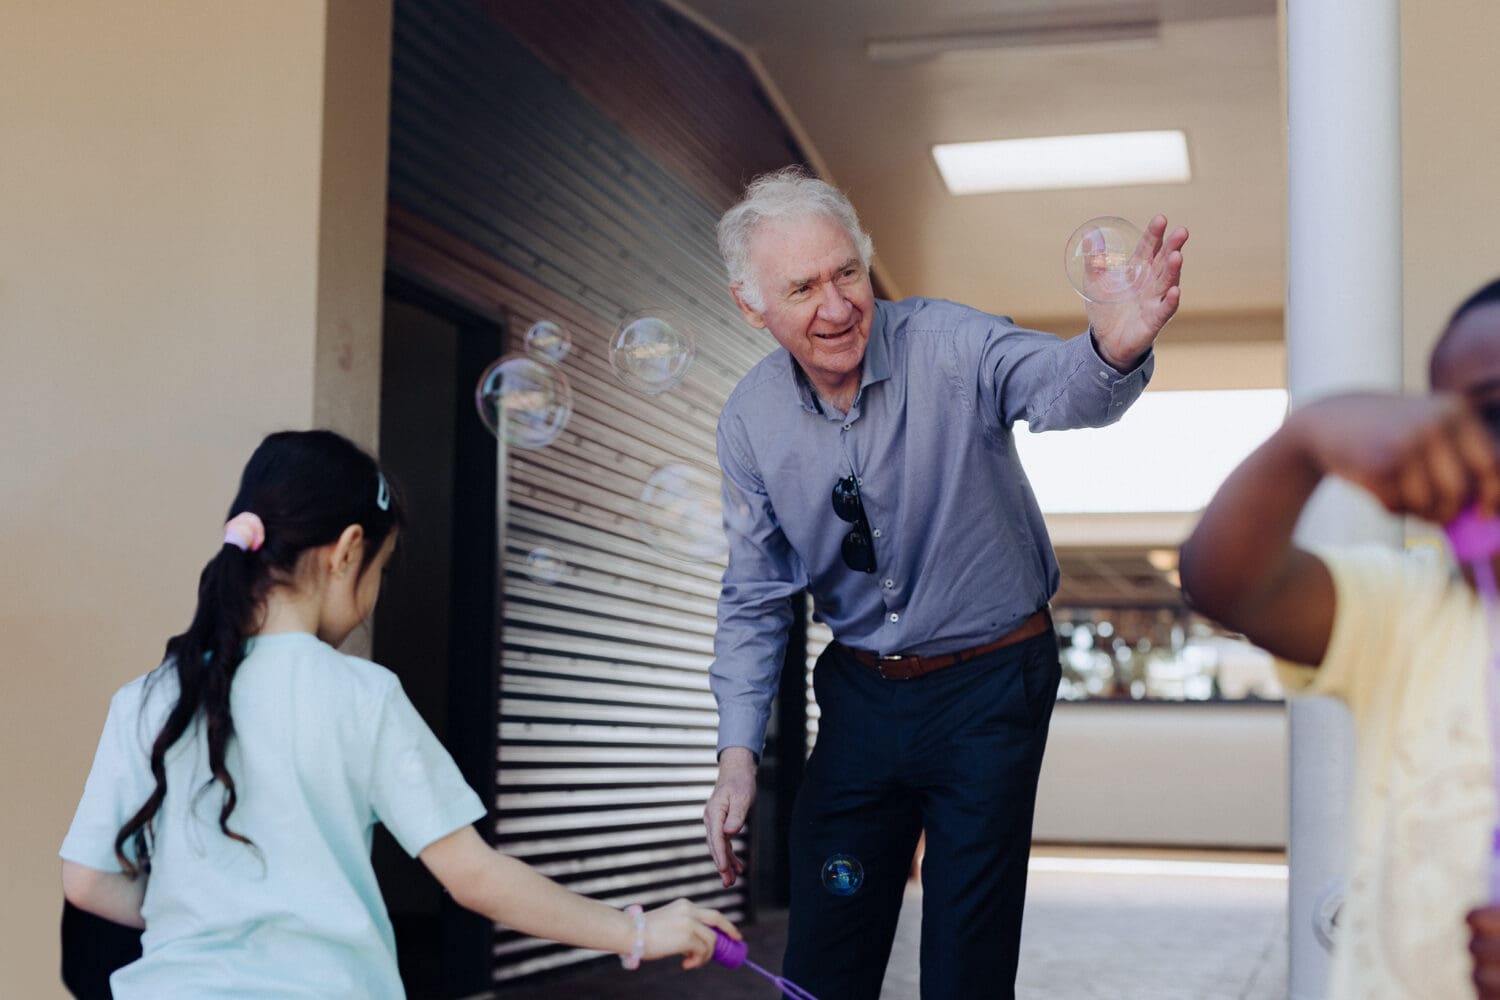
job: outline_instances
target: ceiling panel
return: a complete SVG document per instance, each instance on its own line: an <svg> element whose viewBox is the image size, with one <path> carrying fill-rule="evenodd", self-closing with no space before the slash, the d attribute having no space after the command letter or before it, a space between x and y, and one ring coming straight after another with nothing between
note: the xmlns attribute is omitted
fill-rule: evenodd
<svg viewBox="0 0 1500 1000"><path fill-rule="evenodd" d="M1061 586L1052 603L1056 607L1094 608L1147 607L1179 607L1184 603L1176 581L1176 550L1116 547L1106 548L1095 547L1081 548L1059 547L1056 551L1061 573Z"/></svg>
<svg viewBox="0 0 1500 1000"><path fill-rule="evenodd" d="M787 103L838 185L849 192L875 240L878 260L899 292L949 298L1067 332L1083 325L1082 306L1062 275L1062 248L1074 227L1097 214L1121 215L1142 224L1158 210L1192 230L1184 283L1184 316L1280 312L1283 300L1285 158L1277 26L1273 0L1226 0L1146 4L1099 0L1066 3L981 0L787 0L673 0L720 28L756 57ZM947 194L930 155L936 142L1171 128L1187 133L1194 177L1188 184L962 196ZM1084 25L1142 18L1160 19L1158 37L1150 42L997 48L901 62L872 60L865 49L871 40Z"/></svg>

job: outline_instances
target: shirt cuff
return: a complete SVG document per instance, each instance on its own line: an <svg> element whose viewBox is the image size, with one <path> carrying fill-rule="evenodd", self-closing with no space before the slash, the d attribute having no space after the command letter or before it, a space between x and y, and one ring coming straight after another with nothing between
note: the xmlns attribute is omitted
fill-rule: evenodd
<svg viewBox="0 0 1500 1000"><path fill-rule="evenodd" d="M758 762L762 755L770 713L747 707L720 707L716 756L729 747L744 747L750 750Z"/></svg>
<svg viewBox="0 0 1500 1000"><path fill-rule="evenodd" d="M1091 326L1085 337L1079 338L1086 342L1088 354L1085 364L1089 382L1108 399L1106 406L1106 423L1114 423L1138 399L1148 383L1154 371L1154 347L1147 350L1129 371L1121 372L1102 357L1095 343L1093 330Z"/></svg>

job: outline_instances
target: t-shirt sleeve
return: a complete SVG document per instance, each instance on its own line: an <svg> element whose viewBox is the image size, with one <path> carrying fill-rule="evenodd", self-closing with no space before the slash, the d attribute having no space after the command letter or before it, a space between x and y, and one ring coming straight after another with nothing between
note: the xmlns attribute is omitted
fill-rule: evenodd
<svg viewBox="0 0 1500 1000"><path fill-rule="evenodd" d="M425 847L486 815L487 809L466 782L454 761L423 720L398 684L393 683L383 702L372 762L370 799L374 813L408 854L415 858Z"/></svg>
<svg viewBox="0 0 1500 1000"><path fill-rule="evenodd" d="M1335 596L1334 616L1328 647L1321 664L1312 667L1278 660L1278 672L1289 691L1334 696L1346 702L1358 717L1371 690L1393 681L1387 674L1406 659L1400 647L1406 634L1401 624L1409 618L1417 585L1413 578L1423 570L1410 556L1396 550L1373 546L1317 552L1332 576Z"/></svg>
<svg viewBox="0 0 1500 1000"><path fill-rule="evenodd" d="M155 787L149 768L150 741L155 734L143 734L140 707L141 681L120 689L113 697L84 791L59 853L62 858L100 871L117 872L122 870L114 851L115 838L123 824L141 808ZM133 861L138 859L128 844L125 849Z"/></svg>

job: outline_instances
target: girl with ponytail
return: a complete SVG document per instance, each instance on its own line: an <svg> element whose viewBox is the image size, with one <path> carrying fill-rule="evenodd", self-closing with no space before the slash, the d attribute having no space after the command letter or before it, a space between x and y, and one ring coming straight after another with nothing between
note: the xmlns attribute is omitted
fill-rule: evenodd
<svg viewBox="0 0 1500 1000"><path fill-rule="evenodd" d="M622 911L571 892L485 844L471 825L487 812L387 669L336 650L371 613L402 524L402 504L374 459L332 431L273 433L252 454L229 512L222 546L200 574L197 607L188 629L168 640L162 665L116 693L78 810L62 846L64 895L76 906L143 931L143 955L110 978L115 997L402 997L393 934L369 858L373 825L383 822L404 849L422 860L459 903L510 927L574 945L618 952L630 968L641 959L684 954L684 967L698 967L712 955L715 927L740 936L722 915L681 900L644 914L638 906Z"/></svg>

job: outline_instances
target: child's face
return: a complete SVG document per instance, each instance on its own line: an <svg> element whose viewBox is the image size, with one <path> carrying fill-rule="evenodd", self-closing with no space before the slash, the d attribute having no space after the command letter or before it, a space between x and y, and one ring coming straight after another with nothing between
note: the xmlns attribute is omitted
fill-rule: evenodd
<svg viewBox="0 0 1500 1000"><path fill-rule="evenodd" d="M1447 331L1441 353L1433 360L1431 380L1432 390L1462 394L1473 404L1496 440L1500 443L1500 304L1487 304L1469 310Z"/></svg>

